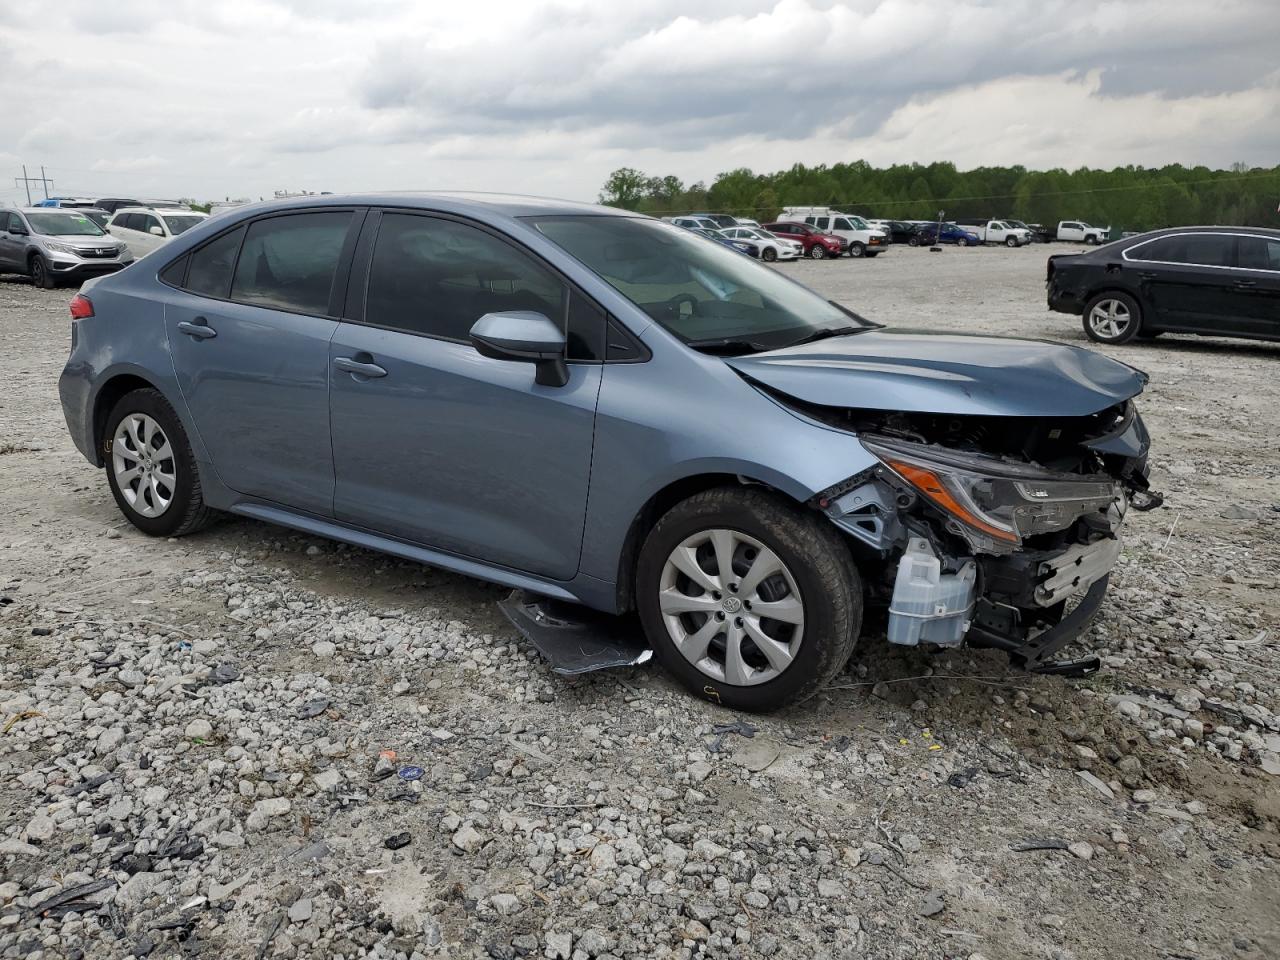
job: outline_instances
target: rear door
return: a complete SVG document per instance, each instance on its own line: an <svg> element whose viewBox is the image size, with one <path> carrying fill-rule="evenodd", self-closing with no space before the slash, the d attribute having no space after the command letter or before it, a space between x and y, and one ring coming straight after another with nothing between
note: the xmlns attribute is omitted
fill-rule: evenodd
<svg viewBox="0 0 1280 960"><path fill-rule="evenodd" d="M1236 309L1244 332L1263 337L1280 339L1280 237L1243 234L1237 236L1237 267L1233 281L1233 288L1238 305Z"/></svg>
<svg viewBox="0 0 1280 960"><path fill-rule="evenodd" d="M336 519L410 542L557 580L570 580L577 572L581 550L605 329L605 315L549 266L510 239L483 226L453 217L394 210L382 212L368 261L363 301L339 327L330 347L332 430L336 484L334 506ZM534 310L563 325L569 339L569 382L561 388L536 384L533 364L483 358L468 340L471 327L487 312Z"/></svg>
<svg viewBox="0 0 1280 960"><path fill-rule="evenodd" d="M329 342L336 331L355 237L363 210L326 209L269 215L228 231L191 252L184 269L164 270L165 279L181 286L167 302L165 314L168 339L180 388L221 481L236 492L323 517L331 516L334 480L329 418Z"/></svg>
<svg viewBox="0 0 1280 960"><path fill-rule="evenodd" d="M1187 233L1163 236L1125 251L1124 258L1132 263L1138 272L1139 288L1156 327L1163 330L1182 331L1210 334L1237 329L1241 321L1237 314L1240 304L1234 288L1235 238L1228 233Z"/></svg>

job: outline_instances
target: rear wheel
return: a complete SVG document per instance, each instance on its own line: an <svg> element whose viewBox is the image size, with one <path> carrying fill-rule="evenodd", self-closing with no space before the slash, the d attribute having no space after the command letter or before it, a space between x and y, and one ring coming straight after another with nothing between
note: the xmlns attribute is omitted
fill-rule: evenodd
<svg viewBox="0 0 1280 960"><path fill-rule="evenodd" d="M908 245L914 247L919 246L920 242L919 236L912 235L907 241Z"/></svg>
<svg viewBox="0 0 1280 960"><path fill-rule="evenodd" d="M762 258L768 262L775 262L778 257L776 250L770 247L765 247L762 252Z"/></svg>
<svg viewBox="0 0 1280 960"><path fill-rule="evenodd" d="M50 268L42 255L37 253L31 256L29 264L29 272L35 286L44 289L55 289L55 279Z"/></svg>
<svg viewBox="0 0 1280 960"><path fill-rule="evenodd" d="M811 259L818 260L824 259L827 254L826 248L821 244L814 244L810 249L809 254L808 254Z"/></svg>
<svg viewBox="0 0 1280 960"><path fill-rule="evenodd" d="M862 584L850 556L836 531L815 515L769 493L749 488L717 488L691 497L670 510L651 531L642 548L637 569L637 598L642 623L660 661L688 689L728 707L758 711L772 710L811 697L846 663L861 626Z"/></svg>
<svg viewBox="0 0 1280 960"><path fill-rule="evenodd" d="M109 486L120 510L135 527L152 536L181 536L206 526L216 514L204 504L199 476L185 431L169 403L159 391L149 388L132 391L119 400L108 416L106 426L106 467Z"/></svg>
<svg viewBox="0 0 1280 960"><path fill-rule="evenodd" d="M1139 334L1141 325L1141 308L1133 297L1118 291L1109 291L1093 297L1086 305L1083 314L1084 331L1089 338L1097 342L1111 344L1127 343Z"/></svg>

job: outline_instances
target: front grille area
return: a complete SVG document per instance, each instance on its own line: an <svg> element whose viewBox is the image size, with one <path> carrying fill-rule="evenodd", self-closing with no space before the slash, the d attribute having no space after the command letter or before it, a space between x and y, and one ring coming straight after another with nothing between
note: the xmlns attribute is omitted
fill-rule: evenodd
<svg viewBox="0 0 1280 960"><path fill-rule="evenodd" d="M86 259L103 258L111 258L117 255L118 249L114 247L101 247L97 248L81 248L77 250L79 256Z"/></svg>

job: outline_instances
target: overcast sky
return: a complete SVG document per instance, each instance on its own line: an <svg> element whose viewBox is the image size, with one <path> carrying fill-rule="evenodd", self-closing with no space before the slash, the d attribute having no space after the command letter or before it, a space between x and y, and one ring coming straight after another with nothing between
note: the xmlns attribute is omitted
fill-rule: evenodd
<svg viewBox="0 0 1280 960"><path fill-rule="evenodd" d="M415 2L411 0L11 0L0 17L0 200L24 196L10 178L44 165L58 193L216 199L292 190L485 189L593 199L609 170L625 165L694 182L742 165L760 171L862 158L874 163L949 160L961 167L1021 163L1029 167L1184 164L1280 164L1280 0L712 0Z"/></svg>

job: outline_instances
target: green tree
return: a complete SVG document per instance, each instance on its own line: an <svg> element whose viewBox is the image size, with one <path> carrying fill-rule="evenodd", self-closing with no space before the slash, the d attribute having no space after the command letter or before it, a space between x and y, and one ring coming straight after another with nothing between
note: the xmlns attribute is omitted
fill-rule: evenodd
<svg viewBox="0 0 1280 960"><path fill-rule="evenodd" d="M599 196L599 203L633 210L638 207L649 185L649 178L639 171L627 166L614 171L606 181Z"/></svg>

